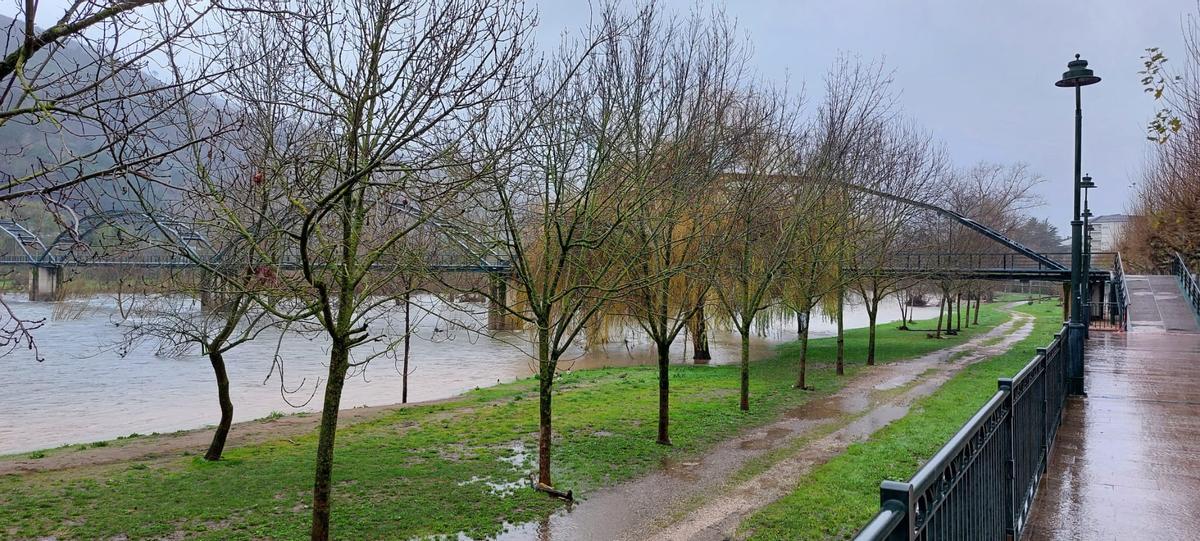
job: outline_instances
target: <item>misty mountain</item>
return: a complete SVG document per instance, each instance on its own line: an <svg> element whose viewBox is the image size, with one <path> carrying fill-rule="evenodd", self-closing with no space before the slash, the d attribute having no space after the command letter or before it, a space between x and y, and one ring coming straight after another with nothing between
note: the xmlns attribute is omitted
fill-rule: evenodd
<svg viewBox="0 0 1200 541"><path fill-rule="evenodd" d="M174 149L187 140L183 111L163 82L144 69L144 64L126 66L108 50L91 42L68 38L37 51L25 66L27 86L14 79L0 81L0 106L6 111L51 105L59 107L0 119L0 182L33 177L31 182L13 189L54 186L121 165L120 170L94 178L61 194L78 212L87 213L100 209L119 210L138 206L132 192L144 193L154 206L173 195L145 179L152 178L175 183L187 181L179 163L169 158L151 158ZM217 129L217 116L221 108L204 97L192 95L182 100L199 120L199 132ZM5 33L4 56L17 48L24 38L23 22L0 15L0 27ZM130 183L139 189L128 190Z"/></svg>

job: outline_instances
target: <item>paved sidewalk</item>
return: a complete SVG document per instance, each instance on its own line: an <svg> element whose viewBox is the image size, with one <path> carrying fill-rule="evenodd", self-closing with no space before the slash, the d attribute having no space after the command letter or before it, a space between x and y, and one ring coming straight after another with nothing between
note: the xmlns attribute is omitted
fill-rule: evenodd
<svg viewBox="0 0 1200 541"><path fill-rule="evenodd" d="M1126 277L1131 302L1129 322L1130 332L1176 332L1193 333L1200 332L1200 323L1182 294L1178 279L1171 275L1135 275Z"/></svg>
<svg viewBox="0 0 1200 541"><path fill-rule="evenodd" d="M1022 540L1200 540L1200 331L1191 312L1177 313L1181 299L1170 291L1165 277L1129 277L1133 300L1129 333L1093 332L1086 354L1086 399L1070 398L1051 456L1050 462Z"/></svg>

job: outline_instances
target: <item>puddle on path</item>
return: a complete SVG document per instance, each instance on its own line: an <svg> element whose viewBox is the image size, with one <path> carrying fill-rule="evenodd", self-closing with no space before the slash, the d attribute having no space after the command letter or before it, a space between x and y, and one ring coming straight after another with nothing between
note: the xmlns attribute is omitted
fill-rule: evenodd
<svg viewBox="0 0 1200 541"><path fill-rule="evenodd" d="M1012 319L965 343L909 361L890 364L866 370L833 395L801 405L785 413L779 420L721 443L702 456L681 460L664 460L660 469L642 477L598 492L571 507L534 522L509 526L497 540L682 539L725 539L745 515L787 493L810 468L842 452L850 443L861 441L884 426L904 416L915 399L930 394L965 365L1003 352L1032 331L1032 318L1015 312ZM793 445L800 437L821 433L820 429L831 432L807 444L758 475L732 488L727 481L750 461L771 451ZM677 522L663 524L664 517Z"/></svg>

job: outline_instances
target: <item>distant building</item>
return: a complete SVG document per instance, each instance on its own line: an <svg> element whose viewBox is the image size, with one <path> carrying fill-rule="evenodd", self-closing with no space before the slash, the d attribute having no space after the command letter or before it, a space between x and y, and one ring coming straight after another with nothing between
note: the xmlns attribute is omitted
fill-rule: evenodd
<svg viewBox="0 0 1200 541"><path fill-rule="evenodd" d="M1097 252L1114 251L1117 243L1126 225L1134 216L1119 214L1112 214L1099 216L1091 219L1089 223L1094 226L1092 249Z"/></svg>

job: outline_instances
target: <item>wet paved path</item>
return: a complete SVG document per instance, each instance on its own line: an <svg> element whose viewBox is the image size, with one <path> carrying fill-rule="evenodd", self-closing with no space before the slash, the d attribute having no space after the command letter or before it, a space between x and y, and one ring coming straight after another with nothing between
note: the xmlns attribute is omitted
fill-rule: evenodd
<svg viewBox="0 0 1200 541"><path fill-rule="evenodd" d="M542 521L517 526L496 538L500 540L623 540L646 539L677 540L726 539L748 514L790 492L800 478L813 467L844 451L851 443L862 440L889 423L905 415L913 401L936 390L954 374L970 364L1003 352L1032 331L1032 316L1014 312L1012 319L965 343L915 359L868 368L839 391L825 398L811 401L785 413L779 420L721 443L693 462L670 462L654 473L596 493L570 510L557 513ZM750 461L777 449L794 448L786 457L770 466L765 472L744 481L731 485L728 480Z"/></svg>
<svg viewBox="0 0 1200 541"><path fill-rule="evenodd" d="M1200 324L1182 294L1178 280L1175 276L1154 275L1127 276L1126 280L1131 300L1129 321L1130 331L1134 333L1149 332L1172 332L1193 333L1200 332Z"/></svg>
<svg viewBox="0 0 1200 541"><path fill-rule="evenodd" d="M1093 332L1086 356L1086 399L1070 399L1052 453L1048 471L1039 492L1023 540L1200 540L1200 331L1190 310L1181 311L1182 301L1173 277L1129 277L1132 296L1130 333Z"/></svg>

